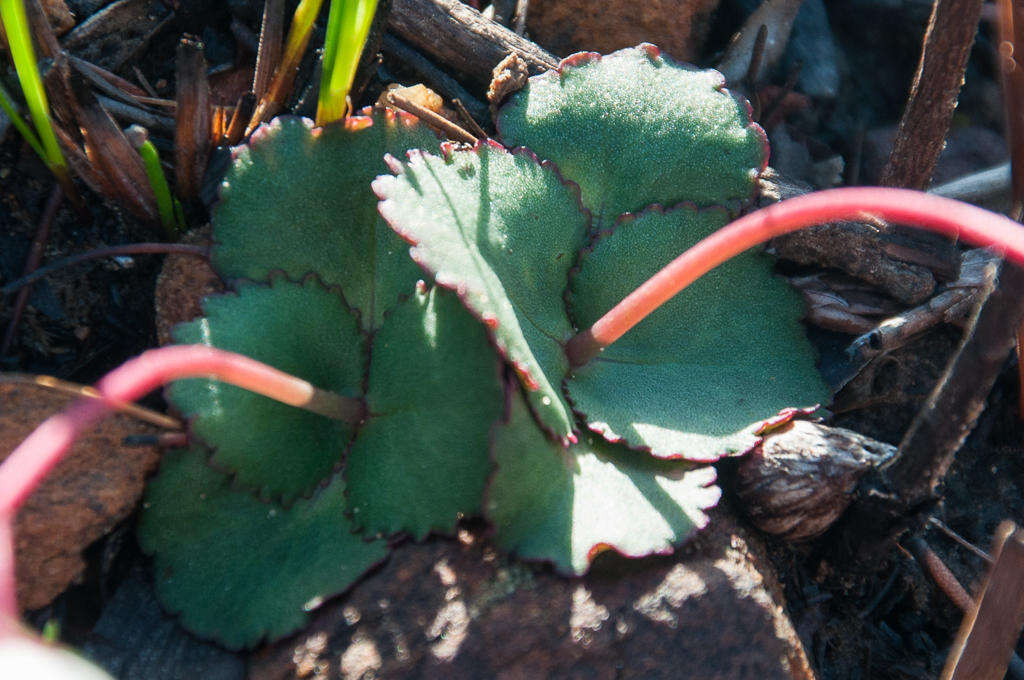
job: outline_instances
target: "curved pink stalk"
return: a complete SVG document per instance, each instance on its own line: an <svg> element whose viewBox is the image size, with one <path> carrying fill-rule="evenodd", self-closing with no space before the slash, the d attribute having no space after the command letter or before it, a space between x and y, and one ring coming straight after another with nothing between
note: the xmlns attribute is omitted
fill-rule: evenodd
<svg viewBox="0 0 1024 680"><path fill-rule="evenodd" d="M361 402L321 390L306 381L239 354L201 345L181 345L152 350L126 362L106 375L95 386L100 397L79 399L65 412L49 417L0 464L0 636L5 632L5 625L17 619L14 567L13 522L17 510L47 473L57 464L79 435L111 412L167 383L183 378L210 377L254 392L287 404L349 422L358 422L363 416Z"/></svg>
<svg viewBox="0 0 1024 680"><path fill-rule="evenodd" d="M1019 266L1024 266L1024 227L1004 216L958 201L911 190L874 187L856 187L827 190L786 200L746 215L697 243L636 289L586 330L573 337L566 345L566 353L573 366L582 366L668 300L704 274L733 257L772 238L807 227L831 222L878 219L932 231L995 250Z"/></svg>

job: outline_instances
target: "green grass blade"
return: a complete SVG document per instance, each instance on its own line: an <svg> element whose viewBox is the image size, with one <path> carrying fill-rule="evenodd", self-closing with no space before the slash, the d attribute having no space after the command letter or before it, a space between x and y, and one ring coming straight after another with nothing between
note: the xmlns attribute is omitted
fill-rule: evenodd
<svg viewBox="0 0 1024 680"><path fill-rule="evenodd" d="M325 94L330 85L330 77L333 72L337 58L341 34L344 29L343 23L346 0L332 0L329 11L325 37L322 64L321 86L318 104L318 121L320 117L319 111L325 100Z"/></svg>
<svg viewBox="0 0 1024 680"><path fill-rule="evenodd" d="M166 234L174 240L185 227L180 205L171 192L163 170L157 150L149 139L147 130L139 125L132 125L125 132L127 138L140 155L146 172L148 181L156 199L159 217Z"/></svg>
<svg viewBox="0 0 1024 680"><path fill-rule="evenodd" d="M294 13L286 42L282 63L297 63L305 49L312 31L313 26L321 8L323 0L301 0Z"/></svg>
<svg viewBox="0 0 1024 680"><path fill-rule="evenodd" d="M18 113L14 107L13 101L6 89L0 83L0 106L11 121L17 130L31 147L45 163L47 160L45 153L37 135L30 129L25 121Z"/></svg>
<svg viewBox="0 0 1024 680"><path fill-rule="evenodd" d="M317 113L317 123L321 125L343 118L347 107L347 98L353 82L358 64L368 36L377 7L377 0L332 0L325 42L323 70Z"/></svg>
<svg viewBox="0 0 1024 680"><path fill-rule="evenodd" d="M58 177L68 175L67 164L59 147L49 114L49 106L38 68L23 0L0 0L0 18L6 31L10 52L23 90L26 103L38 134L45 162Z"/></svg>
<svg viewBox="0 0 1024 680"><path fill-rule="evenodd" d="M150 184L156 197L158 210L163 228L169 236L174 237L178 236L178 223L175 212L175 202L171 194L170 189L161 165L158 153L151 141L147 140L137 147L143 161Z"/></svg>

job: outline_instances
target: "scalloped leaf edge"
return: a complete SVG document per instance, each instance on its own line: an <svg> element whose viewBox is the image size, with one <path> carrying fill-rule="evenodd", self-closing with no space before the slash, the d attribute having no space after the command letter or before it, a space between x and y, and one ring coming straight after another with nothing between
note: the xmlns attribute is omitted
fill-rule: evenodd
<svg viewBox="0 0 1024 680"><path fill-rule="evenodd" d="M745 201L732 202L727 206L723 206L729 213L734 213L755 201L759 193L759 180L768 167L770 158L770 145L767 133L753 118L753 107L747 99L729 89L724 75L712 68L703 68L677 60L652 43L642 42L635 46L622 48L605 55L591 51L583 51L572 54L562 59L555 68L529 77L527 82L537 79L563 78L567 72L587 66L622 52L641 50L652 63L664 62L688 71L715 71L720 77L720 85L715 89L730 97L739 104L747 119L745 127L753 132L761 146L763 160L760 167L755 169L750 196ZM504 135L500 123L503 111L512 104L513 97L509 96L498 108L493 117L498 142L504 143Z"/></svg>

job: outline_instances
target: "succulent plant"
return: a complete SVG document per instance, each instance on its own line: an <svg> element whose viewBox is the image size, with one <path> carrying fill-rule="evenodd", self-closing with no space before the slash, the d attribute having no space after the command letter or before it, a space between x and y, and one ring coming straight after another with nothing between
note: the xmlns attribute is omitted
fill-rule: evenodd
<svg viewBox="0 0 1024 680"><path fill-rule="evenodd" d="M729 262L639 322L633 330L588 362L575 362L566 348L573 337L683 250L722 226L752 197L767 153L764 135L715 73L676 64L649 44L604 56L582 53L530 81L498 113L501 142L485 140L471 148L442 143L404 114L379 113L319 128L298 119L279 117L238 150L215 211L213 264L234 291L205 300L203 318L178 327L175 340L239 352L293 374L359 407L333 420L208 380L179 381L168 390L169 399L190 421L193 447L168 455L148 492L140 529L142 546L155 557L158 593L189 629L236 648L293 631L320 600L344 590L388 553L384 536L451 534L461 516L482 514L494 524L496 544L523 558L548 561L564 574L582 574L603 549L634 556L669 552L709 521L705 512L719 500L712 461L756 446L758 424L789 407L819 404L829 398L799 321L802 306L762 254L748 253Z"/></svg>

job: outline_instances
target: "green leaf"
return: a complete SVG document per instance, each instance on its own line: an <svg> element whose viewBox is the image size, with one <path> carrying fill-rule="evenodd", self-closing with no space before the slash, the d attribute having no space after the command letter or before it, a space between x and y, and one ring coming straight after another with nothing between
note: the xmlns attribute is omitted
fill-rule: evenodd
<svg viewBox="0 0 1024 680"><path fill-rule="evenodd" d="M564 176L580 184L584 204L594 215L594 229L609 225L622 213L639 210L653 203L672 205L688 200L702 206L743 202L753 197L757 175L767 163L767 143L763 131L750 121L749 109L724 90L724 78L717 72L677 64L647 43L602 57L594 53L579 53L562 61L559 68L530 78L525 88L514 94L501 110L496 121L502 140L510 146L522 145L557 164Z"/></svg>
<svg viewBox="0 0 1024 680"><path fill-rule="evenodd" d="M214 212L214 265L224 277L265 280L272 271L282 270L294 280L314 271L329 285L340 285L348 302L361 313L364 329L374 328L401 294L409 294L422 273L407 255L408 247L381 221L377 213L377 203L369 187L372 179L385 169L383 155L404 153L405 149L436 144L436 137L424 127L410 122L407 116L377 115L371 118L360 117L314 130L308 120L280 117L256 131L248 147L241 147L222 187L221 200Z"/></svg>
<svg viewBox="0 0 1024 680"><path fill-rule="evenodd" d="M437 288L419 293L393 310L374 339L367 402L371 415L360 432L348 460L346 473L350 502L357 523L373 532L407 531L419 540L432 531L453 533L458 516L479 513L484 485L490 469L489 448L491 426L501 416L503 399L497 358L484 330L451 293Z"/></svg>
<svg viewBox="0 0 1024 680"><path fill-rule="evenodd" d="M301 499L289 508L264 503L233 487L228 477L208 467L200 450L170 451L164 458L159 475L148 486L138 533L143 550L154 555L157 594L169 610L180 614L183 625L196 634L215 639L232 650L254 646L263 639L277 639L303 626L309 612L323 600L343 591L388 554L383 541L368 542L354 534L344 515L345 504L343 482L337 477L310 499Z"/></svg>
<svg viewBox="0 0 1024 680"><path fill-rule="evenodd" d="M443 158L420 152L411 152L408 163L394 164L399 175L379 177L372 186L381 199L380 212L396 231L415 245L410 251L414 259L433 274L437 283L456 291L470 310L491 328L499 349L513 365L527 389L531 405L546 428L562 440L572 439L573 419L559 387L569 366L562 345L573 333L562 301L568 274L588 227L573 186L565 184L553 168L525 152L510 153L495 143L485 142L470 150L449 150Z"/></svg>
<svg viewBox="0 0 1024 680"><path fill-rule="evenodd" d="M815 368L815 354L799 321L803 307L796 293L782 280L772 275L772 262L766 255L751 252L736 258L710 272L661 307L567 380L567 387L575 409L583 414L588 426L612 441L621 440L658 457L708 461L750 448L757 440L753 433L757 423L787 407L815 405L829 400L829 391ZM669 211L653 210L623 220L610 236L605 235L583 259L571 282L571 314L581 329L589 326L637 286L701 238L724 225L728 218L723 210L701 211L683 207Z"/></svg>
<svg viewBox="0 0 1024 680"><path fill-rule="evenodd" d="M497 545L527 559L551 561L560 572L578 575L585 573L596 554L609 548L629 557L668 553L709 521L704 511L717 503L721 492L714 484L716 471L710 467L696 468L687 463L658 461L589 436L566 449L544 438L519 399L515 396L509 422L497 429L494 450L497 469L487 493L486 513L495 525Z"/></svg>
<svg viewBox="0 0 1024 680"><path fill-rule="evenodd" d="M336 290L329 290L311 277L299 284L277 276L269 286L249 283L240 286L237 295L213 296L203 302L205 317L179 326L173 332L178 343L202 343L243 354L314 383L318 387L352 397L359 397L366 365L365 342L355 319ZM213 463L237 476L239 483L258 490L262 496L279 498L285 503L308 492L338 464L353 435L352 426L216 381L194 379L174 382L167 392L171 401L191 421L192 432L214 449Z"/></svg>

